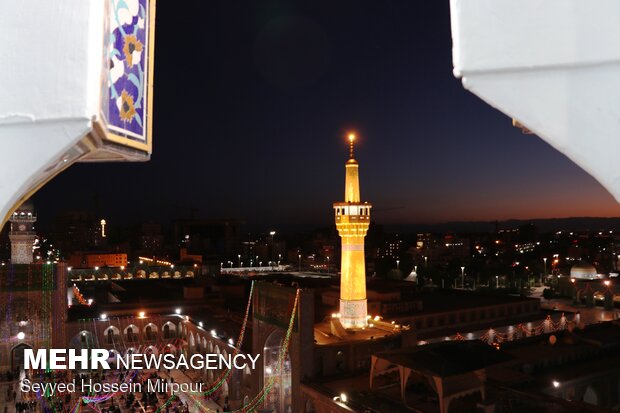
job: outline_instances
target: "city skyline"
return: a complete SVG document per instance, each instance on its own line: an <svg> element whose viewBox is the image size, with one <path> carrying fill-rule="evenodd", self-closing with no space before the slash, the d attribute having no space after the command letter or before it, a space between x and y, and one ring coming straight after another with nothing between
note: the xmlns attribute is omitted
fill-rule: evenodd
<svg viewBox="0 0 620 413"><path fill-rule="evenodd" d="M134 222L185 215L194 207L202 218L236 217L257 225L330 224L330 204L339 198L339 189L330 183L344 181L338 162L347 151L344 138L349 130L357 131L365 186L363 196L375 201L374 219L381 224L421 224L456 221L479 221L590 216L620 216L620 206L593 178L540 139L511 126L511 120L465 90L452 73L449 4L369 3L314 4L307 6L274 3L243 8L227 4L193 4L194 25L181 34L173 26L183 12L166 3L158 5L157 61L155 69L154 150L152 161L142 164L74 165L36 193L34 201L47 207L50 217L65 209L97 209L99 213ZM195 80L179 77L181 59L174 58L184 56L197 65Z"/></svg>

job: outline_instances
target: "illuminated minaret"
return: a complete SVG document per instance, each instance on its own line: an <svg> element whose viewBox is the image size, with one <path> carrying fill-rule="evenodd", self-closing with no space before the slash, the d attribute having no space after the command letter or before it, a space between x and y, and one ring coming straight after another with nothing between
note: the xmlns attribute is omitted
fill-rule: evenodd
<svg viewBox="0 0 620 413"><path fill-rule="evenodd" d="M341 256L340 320L344 328L361 328L367 326L367 309L364 241L369 225L371 204L360 201L359 176L359 164L354 158L354 146L355 134L349 134L350 152L350 157L345 166L345 197L344 202L334 203L336 226L342 241Z"/></svg>

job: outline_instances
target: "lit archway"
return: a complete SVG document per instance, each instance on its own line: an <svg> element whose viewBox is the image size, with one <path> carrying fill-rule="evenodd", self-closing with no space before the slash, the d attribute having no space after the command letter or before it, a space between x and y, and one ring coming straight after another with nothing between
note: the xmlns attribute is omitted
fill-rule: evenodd
<svg viewBox="0 0 620 413"><path fill-rule="evenodd" d="M265 386L273 382L272 390L266 397L264 405L266 409L270 409L279 413L287 413L292 407L292 387L291 364L289 353L287 353L279 372L278 360L284 339L284 332L281 330L276 330L270 334L265 342L263 355L264 365L263 377Z"/></svg>
<svg viewBox="0 0 620 413"><path fill-rule="evenodd" d="M132 324L131 324L125 328L124 332L125 338L127 342L137 342L139 338L139 329L136 325Z"/></svg>
<svg viewBox="0 0 620 413"><path fill-rule="evenodd" d="M164 340L165 339L171 339L175 337L176 335L176 327L171 321L165 323L162 327L162 332Z"/></svg>
<svg viewBox="0 0 620 413"><path fill-rule="evenodd" d="M156 325L152 323L148 323L144 328L144 331L145 339L149 341L155 340L157 339L157 335L158 329Z"/></svg>
<svg viewBox="0 0 620 413"><path fill-rule="evenodd" d="M144 353L148 355L152 354L156 356L160 353L159 352L157 348L155 346L151 345L145 349Z"/></svg>
<svg viewBox="0 0 620 413"><path fill-rule="evenodd" d="M590 404L594 405L598 405L598 396L596 392L592 386L588 386L584 394L583 399L584 402Z"/></svg>
<svg viewBox="0 0 620 413"><path fill-rule="evenodd" d="M69 348L76 349L88 349L95 348L95 342L94 337L92 333L86 330L82 330L71 339L69 343Z"/></svg>
<svg viewBox="0 0 620 413"><path fill-rule="evenodd" d="M112 345L119 341L120 337L120 330L115 326L111 325L104 330L104 335L105 343L109 345Z"/></svg>
<svg viewBox="0 0 620 413"><path fill-rule="evenodd" d="M14 347L11 351L11 367L13 371L20 370L24 368L24 350L33 348L31 346L23 343L20 343Z"/></svg>

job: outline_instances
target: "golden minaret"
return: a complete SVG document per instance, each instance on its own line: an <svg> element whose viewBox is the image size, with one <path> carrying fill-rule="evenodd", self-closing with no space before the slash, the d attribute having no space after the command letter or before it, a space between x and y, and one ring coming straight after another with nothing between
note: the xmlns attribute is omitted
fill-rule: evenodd
<svg viewBox="0 0 620 413"><path fill-rule="evenodd" d="M345 197L344 202L333 203L336 226L342 242L341 253L340 320L344 328L362 328L367 326L367 308L364 239L369 228L371 203L360 201L359 176L359 164L354 158L354 148L355 134L349 134L350 156L345 166Z"/></svg>

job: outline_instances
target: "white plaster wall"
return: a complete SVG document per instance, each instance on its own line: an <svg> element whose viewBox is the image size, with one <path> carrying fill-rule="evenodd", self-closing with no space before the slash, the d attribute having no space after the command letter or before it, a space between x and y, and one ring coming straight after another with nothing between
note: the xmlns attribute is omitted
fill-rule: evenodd
<svg viewBox="0 0 620 413"><path fill-rule="evenodd" d="M599 0L592 2L576 0L451 0L454 74L462 79L464 87L480 97L494 107L515 119L567 156L601 183L620 201L620 165L616 160L620 147L620 28L620 2L613 0Z"/></svg>
<svg viewBox="0 0 620 413"><path fill-rule="evenodd" d="M74 146L92 129L92 120L97 117L101 84L100 80L103 57L104 0L28 0L14 1L0 0L0 223L17 201L59 170L65 168L79 158L83 151Z"/></svg>

